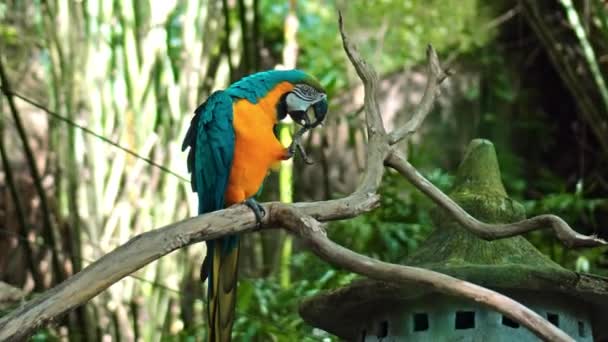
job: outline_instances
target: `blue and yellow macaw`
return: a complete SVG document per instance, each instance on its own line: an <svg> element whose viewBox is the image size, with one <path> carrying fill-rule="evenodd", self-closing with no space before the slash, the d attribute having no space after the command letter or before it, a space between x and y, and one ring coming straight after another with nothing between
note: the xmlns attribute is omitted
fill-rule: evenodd
<svg viewBox="0 0 608 342"><path fill-rule="evenodd" d="M291 158L295 152L294 143L286 148L279 141L274 132L275 125L288 115L305 129L309 129L321 123L327 112L327 97L321 85L311 76L299 70L274 70L253 74L238 81L225 90L215 92L196 110L181 149L191 148L188 155L188 170L191 174L192 189L198 194L198 213L202 214L218 210L237 203L245 203L253 210L259 225L264 214L263 208L253 198L260 188L270 168L283 160ZM229 236L207 242L207 255L201 267L201 281L208 279L208 303L209 341L229 341L234 317L239 249L239 236Z"/></svg>

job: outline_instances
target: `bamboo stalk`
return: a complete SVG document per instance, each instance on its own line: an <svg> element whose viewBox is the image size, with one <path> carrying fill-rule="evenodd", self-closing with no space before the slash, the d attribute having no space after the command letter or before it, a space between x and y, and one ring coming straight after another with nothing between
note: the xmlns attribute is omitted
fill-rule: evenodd
<svg viewBox="0 0 608 342"><path fill-rule="evenodd" d="M235 80L234 77L236 76L234 68L233 59L230 45L231 29L230 10L228 6L228 0L222 0L222 5L224 20L224 26L223 49L226 55L228 63L230 79L231 82Z"/></svg>
<svg viewBox="0 0 608 342"><path fill-rule="evenodd" d="M31 231L27 222L24 209L15 183L12 169L4 143L4 123L3 116L0 114L0 158L2 162L6 183L8 186L11 197L12 197L19 225L19 235L22 237L19 240L25 251L25 257L34 281L34 290L40 292L44 290L44 279L40 273L35 262L35 258L34 249L30 242L29 238ZM0 108L2 108L1 101L0 102Z"/></svg>
<svg viewBox="0 0 608 342"><path fill-rule="evenodd" d="M292 69L296 67L298 52L297 33L299 22L296 13L297 0L289 0L289 11L285 20L284 29L285 46L283 52L283 67L287 69ZM280 238L282 242L280 258L280 283L283 288L289 288L291 284L291 278L290 265L293 246L293 237L281 233ZM293 158L282 162L279 174L279 183L280 201L284 203L293 203ZM280 137L281 143L286 147L292 139L293 122L288 120L280 127Z"/></svg>
<svg viewBox="0 0 608 342"><path fill-rule="evenodd" d="M54 11L48 3L45 7L47 8L48 23L54 23L58 26L58 30L49 29L47 34L51 36L49 49L57 52L58 64L51 67L60 69L61 84L56 84L52 87L54 92L61 93L63 99L63 103L55 103L56 109L64 108L68 119L75 121L74 103L78 77L76 73L81 59L76 56L74 52L75 41L74 34L76 28L81 26L79 6L67 0L59 0L55 2ZM62 150L65 151L64 160L58 159L65 166L64 170L67 179L65 192L61 192L67 207L67 215L69 224L63 227L67 247L69 251L67 255L72 265L72 270L75 274L82 269L82 250L80 209L79 205L80 195L80 176L78 170L78 156L77 131L75 126L54 126L60 133L67 130L67 139L56 140ZM69 335L83 341L88 341L89 321L87 317L86 307L80 307L70 314L69 325ZM81 328L84 333L79 335Z"/></svg>
<svg viewBox="0 0 608 342"><path fill-rule="evenodd" d="M8 101L10 111L16 127L18 135L23 147L26 160L31 175L33 180L34 186L39 197L43 223L43 235L46 241L48 241L52 252L52 261L55 274L59 280L65 279L63 269L60 263L58 254L57 243L55 239L50 209L47 200L46 193L42 184L40 173L36 164L32 150L28 140L26 131L19 113L15 104L11 87L7 77L1 55L0 57L0 79L2 86L2 91Z"/></svg>
<svg viewBox="0 0 608 342"><path fill-rule="evenodd" d="M583 118L587 123L598 140L605 155L608 155L608 128L597 124L602 121L602 116L596 109L588 93L583 89L579 83L580 78L572 67L556 50L557 43L553 32L547 27L542 17L538 7L540 3L530 0L525 0L521 2L523 11L522 12L526 17L532 28L536 33L541 41L545 46L549 57L552 63L557 70L564 83L575 98L580 109Z"/></svg>
<svg viewBox="0 0 608 342"><path fill-rule="evenodd" d="M243 73L245 75L250 73L253 71L251 63L251 37L247 22L246 13L247 9L244 0L238 0L237 3L238 9L239 21L241 28L242 54L241 62Z"/></svg>
<svg viewBox="0 0 608 342"><path fill-rule="evenodd" d="M608 110L608 90L603 77L600 71L598 62L594 51L588 39L584 28L579 19L578 13L571 0L558 0L566 11L566 15L577 37L582 48L583 53L595 82L604 104L604 110Z"/></svg>

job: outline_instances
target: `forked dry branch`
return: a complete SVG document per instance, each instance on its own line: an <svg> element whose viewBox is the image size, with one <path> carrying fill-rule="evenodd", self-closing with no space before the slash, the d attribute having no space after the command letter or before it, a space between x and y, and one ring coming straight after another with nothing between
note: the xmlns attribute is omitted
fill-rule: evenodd
<svg viewBox="0 0 608 342"><path fill-rule="evenodd" d="M264 204L267 212L261 229L282 227L304 241L313 253L329 263L373 279L396 283L415 283L433 288L440 292L477 301L516 320L543 339L554 341L574 341L569 336L528 308L509 298L494 291L430 270L382 262L354 252L332 242L326 235L321 222L355 217L379 207L377 190L387 166L398 171L421 191L454 216L457 221L481 238L489 240L507 237L537 229L552 228L559 239L567 246L596 246L606 244L603 240L578 234L557 216L543 215L512 224L494 225L479 222L423 177L396 148L396 143L410 137L420 126L431 109L437 95L440 84L448 75L440 66L436 53L429 45L428 52L428 84L421 102L409 121L389 134L383 125L376 97L377 77L373 68L360 56L344 31L341 15L340 28L345 51L365 86L365 108L368 139L367 163L360 185L353 194L339 199L289 205L274 202ZM134 237L130 241L107 254L55 288L51 289L0 319L0 340L15 340L25 337L38 327L86 302L114 283L149 263L175 250L191 244L232 234L256 231L256 222L252 213L246 206L237 206L184 220Z"/></svg>

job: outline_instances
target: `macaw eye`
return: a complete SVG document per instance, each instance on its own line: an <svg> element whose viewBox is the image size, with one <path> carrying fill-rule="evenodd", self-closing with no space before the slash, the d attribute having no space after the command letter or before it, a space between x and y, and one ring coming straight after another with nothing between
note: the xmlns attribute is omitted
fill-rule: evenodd
<svg viewBox="0 0 608 342"><path fill-rule="evenodd" d="M323 121L326 115L328 108L328 104L326 99L324 99L314 104L314 108L315 116L316 120L320 122Z"/></svg>

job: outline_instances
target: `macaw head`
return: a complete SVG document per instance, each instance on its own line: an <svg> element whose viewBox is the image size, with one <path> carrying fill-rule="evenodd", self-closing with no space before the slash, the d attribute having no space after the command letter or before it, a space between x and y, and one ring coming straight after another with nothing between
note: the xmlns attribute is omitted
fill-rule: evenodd
<svg viewBox="0 0 608 342"><path fill-rule="evenodd" d="M302 81L294 84L294 88L290 91L285 93L281 98L278 105L278 111L279 119L284 119L288 114L292 120L307 129L314 128L323 122L327 113L328 107L327 95L321 85L315 80L310 77Z"/></svg>

